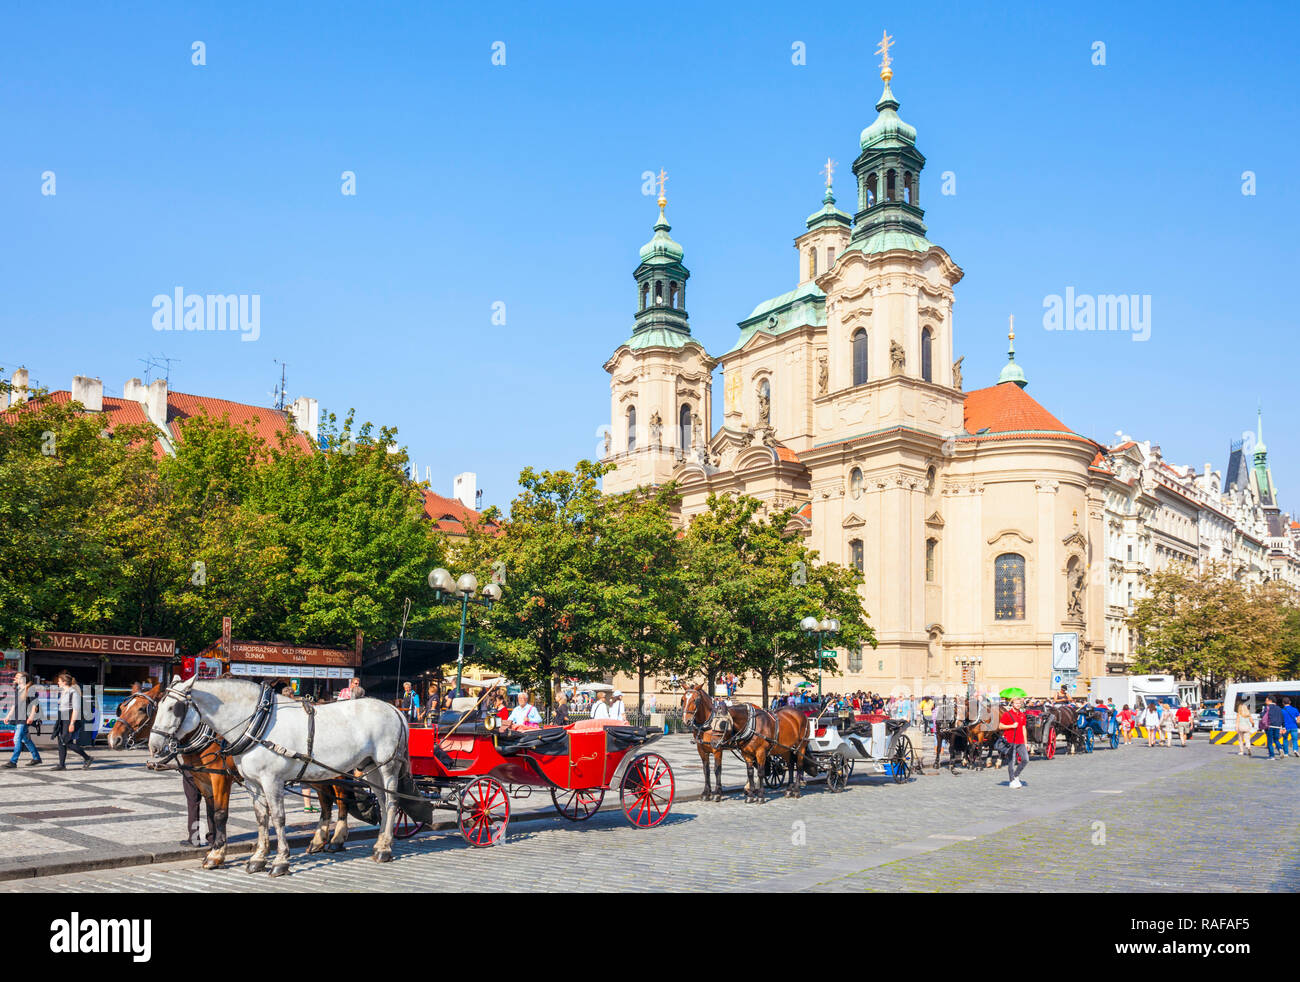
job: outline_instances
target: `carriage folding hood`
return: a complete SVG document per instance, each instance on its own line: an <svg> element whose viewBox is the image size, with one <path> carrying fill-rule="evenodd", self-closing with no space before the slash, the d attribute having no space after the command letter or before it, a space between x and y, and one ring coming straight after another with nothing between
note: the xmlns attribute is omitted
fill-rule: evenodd
<svg viewBox="0 0 1300 982"><path fill-rule="evenodd" d="M1090 700L1103 702L1110 698L1118 709L1127 704L1132 707L1144 704L1147 699L1157 699L1177 703L1179 699L1178 683L1173 675L1098 676L1091 679Z"/></svg>

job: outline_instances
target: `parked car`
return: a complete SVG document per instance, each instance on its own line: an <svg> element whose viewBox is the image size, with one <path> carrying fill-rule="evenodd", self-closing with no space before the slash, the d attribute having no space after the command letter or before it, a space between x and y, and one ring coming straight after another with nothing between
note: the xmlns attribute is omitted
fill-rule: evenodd
<svg viewBox="0 0 1300 982"><path fill-rule="evenodd" d="M1193 730L1198 731L1210 731L1222 729L1223 718L1221 712L1211 708L1205 708L1200 711L1194 719Z"/></svg>

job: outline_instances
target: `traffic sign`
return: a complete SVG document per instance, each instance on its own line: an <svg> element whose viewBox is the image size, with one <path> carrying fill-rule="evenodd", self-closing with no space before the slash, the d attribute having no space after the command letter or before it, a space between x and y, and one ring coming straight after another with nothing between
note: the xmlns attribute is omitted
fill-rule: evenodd
<svg viewBox="0 0 1300 982"><path fill-rule="evenodd" d="M1077 632L1053 633L1052 647L1053 649L1052 660L1053 671L1078 672L1078 660L1079 637Z"/></svg>

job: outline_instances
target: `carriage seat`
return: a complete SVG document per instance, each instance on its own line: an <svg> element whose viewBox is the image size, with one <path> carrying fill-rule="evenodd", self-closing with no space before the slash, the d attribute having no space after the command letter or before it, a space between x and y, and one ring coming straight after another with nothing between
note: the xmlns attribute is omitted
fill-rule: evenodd
<svg viewBox="0 0 1300 982"><path fill-rule="evenodd" d="M886 725L886 732L891 736L896 733L905 728L909 725L909 721L902 719L889 719L885 721Z"/></svg>

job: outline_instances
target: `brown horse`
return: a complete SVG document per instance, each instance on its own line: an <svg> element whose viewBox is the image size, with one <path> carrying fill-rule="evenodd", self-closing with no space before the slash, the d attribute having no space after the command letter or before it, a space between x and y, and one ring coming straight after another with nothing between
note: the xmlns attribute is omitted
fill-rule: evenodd
<svg viewBox="0 0 1300 982"><path fill-rule="evenodd" d="M807 720L799 711L785 709L772 713L748 704L729 706L711 699L701 686L688 689L683 704L683 720L693 729L705 776L704 800L722 800L721 775L721 758L723 750L731 749L745 761L747 772L745 799L747 803L765 803L764 779L768 757L773 756L785 759L787 776L785 797L801 797L804 756L807 740ZM716 798L712 798L708 765L708 755L713 755L717 784Z"/></svg>
<svg viewBox="0 0 1300 982"><path fill-rule="evenodd" d="M210 808L215 828L213 840L202 865L204 869L217 869L225 862L227 847L227 826L230 799L234 784L241 780L233 760L223 754L220 742L215 740L197 750L181 756L181 761ZM306 785L316 791L320 799L320 819L307 853L343 851L347 836L347 814L350 809L359 820L367 820L350 788L340 784L322 783ZM118 718L108 737L108 745L111 750L128 749L148 740L163 687L160 683L150 690L129 696L119 708ZM330 821L337 803L339 818L330 836Z"/></svg>
<svg viewBox="0 0 1300 982"><path fill-rule="evenodd" d="M1056 733L1066 738L1068 753L1073 755L1077 748L1082 749L1084 745L1084 738L1079 707L1071 702L1057 702L1043 707L1043 712L1050 715L1053 721Z"/></svg>
<svg viewBox="0 0 1300 982"><path fill-rule="evenodd" d="M946 740L949 746L949 772L955 775L957 762L962 759L966 766L973 769L983 760L988 760L992 747L1000 732L1000 719L994 701L981 699L977 707L976 714L972 719L969 701L965 701L965 718L945 723L936 721L936 742L934 766L938 768L943 745Z"/></svg>

